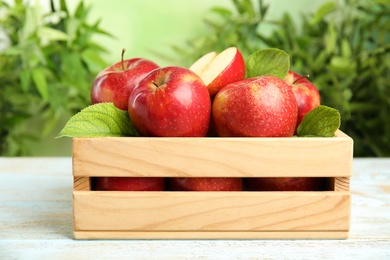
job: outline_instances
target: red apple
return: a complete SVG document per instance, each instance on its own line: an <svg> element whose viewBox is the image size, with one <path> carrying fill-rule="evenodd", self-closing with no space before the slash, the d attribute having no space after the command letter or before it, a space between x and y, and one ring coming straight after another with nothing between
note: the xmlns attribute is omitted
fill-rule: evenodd
<svg viewBox="0 0 390 260"><path fill-rule="evenodd" d="M242 178L200 178L194 177L196 178L173 178L169 179L169 189L173 191L242 191Z"/></svg>
<svg viewBox="0 0 390 260"><path fill-rule="evenodd" d="M234 47L230 47L218 54L215 52L211 52L203 56L194 63L189 69L193 71L199 75L202 79L206 85L209 91L211 97L214 97L219 90L223 87L231 83L241 80L245 78L245 64L244 59L241 53L238 49Z"/></svg>
<svg viewBox="0 0 390 260"><path fill-rule="evenodd" d="M94 190L111 191L161 191L165 190L165 179L158 177L94 177Z"/></svg>
<svg viewBox="0 0 390 260"><path fill-rule="evenodd" d="M137 83L151 71L159 67L159 66L150 60L139 58L135 58L123 60L124 50L122 52L122 61L106 68L97 75L92 85L91 94L91 100L92 104L107 102L113 102L116 107L123 110L127 110L129 96Z"/></svg>
<svg viewBox="0 0 390 260"><path fill-rule="evenodd" d="M326 186L326 178L304 177L271 177L267 178L247 178L243 181L247 190L256 191L318 191L325 190Z"/></svg>
<svg viewBox="0 0 390 260"><path fill-rule="evenodd" d="M298 116L296 128L297 128L301 122L304 116L310 111L320 105L320 95L318 89L314 85L314 84L307 79L307 76L302 76L294 72L289 71L284 80L291 86L297 102L298 106Z"/></svg>
<svg viewBox="0 0 390 260"><path fill-rule="evenodd" d="M294 95L290 86L283 80L273 76L261 76L259 77L247 79L230 84L221 89L215 97L212 107L212 114L215 127L219 136L226 137L289 137L293 136L296 125L298 108Z"/></svg>
<svg viewBox="0 0 390 260"><path fill-rule="evenodd" d="M199 76L188 69L179 67L166 67L154 70L138 83L131 94L129 100L128 110L130 118L136 129L141 136L180 137L202 137L206 136L209 126L211 110L211 103L209 94L205 85Z"/></svg>

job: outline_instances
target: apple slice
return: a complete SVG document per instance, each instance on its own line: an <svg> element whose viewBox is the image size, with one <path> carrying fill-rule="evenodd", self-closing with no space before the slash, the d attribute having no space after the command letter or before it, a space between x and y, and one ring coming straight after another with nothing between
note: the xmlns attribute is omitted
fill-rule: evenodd
<svg viewBox="0 0 390 260"><path fill-rule="evenodd" d="M219 90L225 86L231 83L241 80L245 78L245 64L244 59L240 51L235 47L230 47L218 54L215 52L211 52L206 54L197 60L189 69L199 75L204 82L208 89L210 96L214 97Z"/></svg>

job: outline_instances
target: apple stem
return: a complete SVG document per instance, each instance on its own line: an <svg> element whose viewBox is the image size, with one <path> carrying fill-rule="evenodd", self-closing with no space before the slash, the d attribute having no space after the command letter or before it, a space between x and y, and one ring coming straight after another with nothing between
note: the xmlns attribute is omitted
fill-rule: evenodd
<svg viewBox="0 0 390 260"><path fill-rule="evenodd" d="M159 85L155 82L154 81L152 82L158 89Z"/></svg>
<svg viewBox="0 0 390 260"><path fill-rule="evenodd" d="M124 48L122 49L121 58L121 62L122 70L125 70L124 59L124 54L126 51L126 49Z"/></svg>
<svg viewBox="0 0 390 260"><path fill-rule="evenodd" d="M304 78L308 79L309 77L309 75L306 75L302 76L297 79L292 83L295 84L300 80Z"/></svg>

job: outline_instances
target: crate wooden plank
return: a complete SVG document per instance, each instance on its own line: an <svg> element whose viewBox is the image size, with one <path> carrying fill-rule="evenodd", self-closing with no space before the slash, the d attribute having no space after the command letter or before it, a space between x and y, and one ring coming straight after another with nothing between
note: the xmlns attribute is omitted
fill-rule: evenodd
<svg viewBox="0 0 390 260"><path fill-rule="evenodd" d="M193 231L185 232L174 231L172 232L157 231L151 232L143 231L139 232L135 231L74 231L74 237L77 239L176 239L174 240L181 239L270 239L274 240L283 239L347 239L350 232L346 230L344 231L279 231L269 232L263 231L255 232L251 231L221 232L216 231L210 232Z"/></svg>
<svg viewBox="0 0 390 260"><path fill-rule="evenodd" d="M74 231L179 231L183 232L198 231L238 231L242 232L255 231L338 231L344 232L349 230L350 202L350 192L344 192L122 192L74 191Z"/></svg>
<svg viewBox="0 0 390 260"><path fill-rule="evenodd" d="M160 177L184 177L188 176L197 177L288 177L307 177L311 176L324 177L347 177L351 176L353 145L353 140L339 130L336 138L153 138L133 137L87 138L73 138L73 174L80 177L95 176L137 176Z"/></svg>

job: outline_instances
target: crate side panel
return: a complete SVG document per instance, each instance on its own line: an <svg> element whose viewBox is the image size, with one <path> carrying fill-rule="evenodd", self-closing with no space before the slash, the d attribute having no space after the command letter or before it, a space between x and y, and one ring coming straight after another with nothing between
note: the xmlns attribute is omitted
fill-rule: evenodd
<svg viewBox="0 0 390 260"><path fill-rule="evenodd" d="M293 176L301 177L308 176L326 177L341 176L350 176L352 167L352 140L348 137L336 137L334 138L74 138L73 143L73 175L78 176L137 176L160 177L264 177L278 176L282 177Z"/></svg>
<svg viewBox="0 0 390 260"><path fill-rule="evenodd" d="M82 192L74 191L74 215L75 231L191 231L313 231L317 230L328 231L336 231L349 230L350 198L350 192L215 192Z"/></svg>

